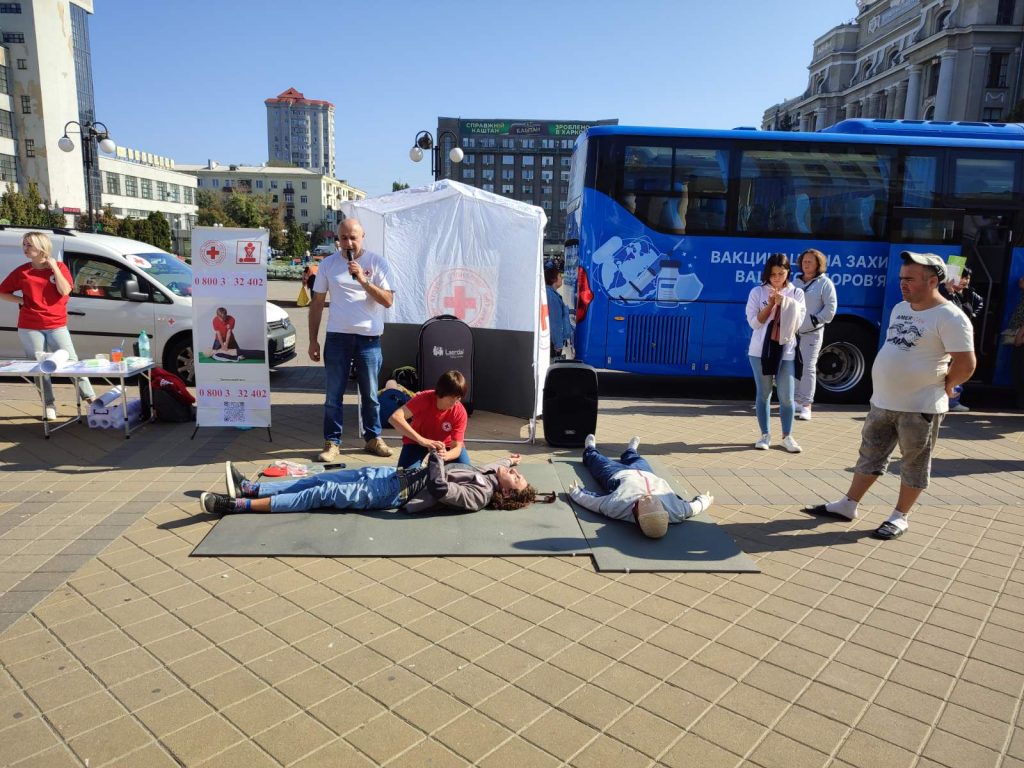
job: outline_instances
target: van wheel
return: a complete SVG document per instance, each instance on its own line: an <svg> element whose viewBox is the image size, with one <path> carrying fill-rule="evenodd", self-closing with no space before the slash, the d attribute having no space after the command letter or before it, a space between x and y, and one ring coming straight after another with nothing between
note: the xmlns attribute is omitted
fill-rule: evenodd
<svg viewBox="0 0 1024 768"><path fill-rule="evenodd" d="M871 368L877 349L877 336L859 323L843 320L838 320L826 325L824 342L817 364L817 390L820 401L836 403L863 403L869 399L871 392Z"/></svg>
<svg viewBox="0 0 1024 768"><path fill-rule="evenodd" d="M170 345L165 355L165 367L182 379L187 386L195 386L195 360L191 340L184 338Z"/></svg>

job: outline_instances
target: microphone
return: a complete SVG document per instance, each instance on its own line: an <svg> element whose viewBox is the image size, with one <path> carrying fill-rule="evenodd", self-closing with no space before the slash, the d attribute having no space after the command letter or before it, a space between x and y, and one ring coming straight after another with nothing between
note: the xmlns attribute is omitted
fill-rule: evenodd
<svg viewBox="0 0 1024 768"><path fill-rule="evenodd" d="M347 261L350 263L354 261L354 252L350 249L346 249L345 253ZM354 280L356 279L355 275L351 275Z"/></svg>

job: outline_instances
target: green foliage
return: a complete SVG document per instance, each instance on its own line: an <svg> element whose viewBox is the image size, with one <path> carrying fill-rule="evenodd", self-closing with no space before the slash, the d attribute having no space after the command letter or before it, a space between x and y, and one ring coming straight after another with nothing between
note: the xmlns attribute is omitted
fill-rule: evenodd
<svg viewBox="0 0 1024 768"><path fill-rule="evenodd" d="M409 189L409 185L410 184L398 181L393 181L392 186L392 191L395 192L405 189Z"/></svg>
<svg viewBox="0 0 1024 768"><path fill-rule="evenodd" d="M270 247L277 249L285 249L283 211L280 205L272 203L269 195L232 192L226 199L220 193L207 190L196 190L197 226L209 226L220 225L225 227L258 228L268 229L269 235Z"/></svg>
<svg viewBox="0 0 1024 768"><path fill-rule="evenodd" d="M146 220L150 228L151 238L145 241L160 248L165 251L169 251L173 248L171 227L166 217L157 211L153 211L149 215Z"/></svg>
<svg viewBox="0 0 1024 768"><path fill-rule="evenodd" d="M283 250L288 257L295 258L302 258L310 248L309 240L307 238L304 230L300 228L296 222L292 221L288 226Z"/></svg>
<svg viewBox="0 0 1024 768"><path fill-rule="evenodd" d="M5 219L15 226L36 227L65 227L66 223L64 215L49 208L42 199L34 182L29 182L28 189L25 193L15 191L13 184L8 183L5 191L0 200L0 218ZM45 207L42 211L38 208L41 204Z"/></svg>

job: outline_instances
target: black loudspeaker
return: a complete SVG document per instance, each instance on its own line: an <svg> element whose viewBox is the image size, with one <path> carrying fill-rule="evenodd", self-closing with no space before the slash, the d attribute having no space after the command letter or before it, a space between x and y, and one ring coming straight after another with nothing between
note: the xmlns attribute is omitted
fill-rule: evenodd
<svg viewBox="0 0 1024 768"><path fill-rule="evenodd" d="M575 361L557 360L550 364L546 376L543 391L543 423L546 442L551 446L572 448L583 447L586 435L596 432L598 405L598 382L596 370L589 365Z"/></svg>

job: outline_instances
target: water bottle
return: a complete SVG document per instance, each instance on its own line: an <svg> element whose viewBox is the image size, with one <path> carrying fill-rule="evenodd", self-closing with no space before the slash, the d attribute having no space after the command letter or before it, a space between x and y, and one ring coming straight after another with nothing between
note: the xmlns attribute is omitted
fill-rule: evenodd
<svg viewBox="0 0 1024 768"><path fill-rule="evenodd" d="M150 359L150 341L148 336L145 331L140 331L138 339L138 353L141 358Z"/></svg>

